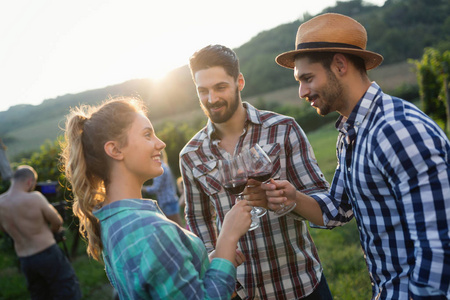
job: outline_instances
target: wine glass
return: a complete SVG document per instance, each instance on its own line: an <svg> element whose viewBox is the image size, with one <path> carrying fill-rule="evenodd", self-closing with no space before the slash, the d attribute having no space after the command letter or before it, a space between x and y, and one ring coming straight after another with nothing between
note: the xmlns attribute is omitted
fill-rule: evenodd
<svg viewBox="0 0 450 300"><path fill-rule="evenodd" d="M264 183L271 178L272 168L272 163L269 157L259 145L255 144L253 147L243 152L243 156L244 160L248 173L248 178L256 180ZM267 213L266 209L262 207L253 207L259 217L261 217Z"/></svg>
<svg viewBox="0 0 450 300"><path fill-rule="evenodd" d="M219 160L219 171L221 175L222 180L222 184L226 191L236 196L237 201L243 200L242 194L247 184L248 176L246 168L242 157L239 155L228 159ZM256 229L259 225L259 220L252 210L251 212L252 216L252 222L250 226L249 231Z"/></svg>
<svg viewBox="0 0 450 300"><path fill-rule="evenodd" d="M254 179L263 183L267 183L270 181L273 165L271 160L267 153L263 150L259 144L255 144L254 146L247 151L246 162L249 174L248 177ZM295 202L292 204L287 206L283 203L281 204L280 208L273 213L278 216L282 216L290 212L297 206ZM264 211L263 215L267 212L263 207L256 208Z"/></svg>

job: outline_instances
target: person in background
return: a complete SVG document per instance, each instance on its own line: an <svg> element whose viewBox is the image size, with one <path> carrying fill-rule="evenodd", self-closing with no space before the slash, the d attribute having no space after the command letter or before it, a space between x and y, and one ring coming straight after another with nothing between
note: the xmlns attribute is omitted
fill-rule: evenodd
<svg viewBox="0 0 450 300"><path fill-rule="evenodd" d="M178 177L176 182L177 184L177 192L179 196L179 203L180 209L184 210L185 206L184 188L182 176Z"/></svg>
<svg viewBox="0 0 450 300"><path fill-rule="evenodd" d="M14 242L15 251L19 259L21 271L25 276L31 299L81 299L82 295L77 277L68 259L57 244L54 236L62 229L63 220L57 211L40 192L34 190L37 180L37 172L30 166L21 164L13 174L11 185L7 191L0 196L0 229L8 234Z"/></svg>
<svg viewBox="0 0 450 300"><path fill-rule="evenodd" d="M202 239L209 252L217 247L217 232L223 231L224 217L235 204L235 196L223 189L218 169L218 160L234 156L258 143L271 158L273 162L272 177L286 179L294 182L296 187L308 194L327 191L329 186L318 166L311 147L303 131L293 118L267 111L260 111L248 103L243 103L240 94L245 84L244 76L240 71L238 59L235 52L223 45L211 45L198 50L190 59L190 68L197 91L201 106L208 118L208 124L190 140L180 153L180 166L185 188L186 208L186 219L190 229ZM239 250L246 256L246 261L238 270L236 291L241 299L332 299L316 249L303 218L293 212L280 217L270 212L260 218L260 227L247 233L239 241ZM266 207L265 192L260 189L261 182L249 180L244 197L255 206Z"/></svg>
<svg viewBox="0 0 450 300"><path fill-rule="evenodd" d="M177 189L179 197L179 204L180 208L184 213L185 209L186 203L185 204L184 187L182 176L181 176L177 178ZM189 226L186 224L185 225L186 229L190 230L189 229ZM185 221L184 219L184 223L187 223Z"/></svg>
<svg viewBox="0 0 450 300"><path fill-rule="evenodd" d="M156 194L156 198L159 206L167 217L181 226L182 224L180 214L179 197L178 199L177 192L175 182L172 172L168 164L167 155L164 149L161 153L161 157L162 159L161 164L164 171L162 175L154 178L151 186L143 186L142 190L149 194Z"/></svg>
<svg viewBox="0 0 450 300"><path fill-rule="evenodd" d="M337 110L340 116L335 126L339 132L337 143L338 166L329 192L312 195L306 195L287 180L276 181L264 186L269 202L269 207L276 207L282 202L297 203L296 212L316 224L330 228L345 224L355 217L359 230L361 243L372 283L373 299L450 299L450 142L439 126L414 105L401 99L385 94L377 84L369 79L367 71L381 64L383 57L379 54L366 50L367 34L365 28L355 20L343 15L330 13L317 16L299 26L296 38L296 49L279 55L276 60L280 65L294 70L294 75L299 83L299 97L308 100L321 116Z"/></svg>
<svg viewBox="0 0 450 300"><path fill-rule="evenodd" d="M238 239L247 231L251 223L250 208L245 200L238 202L226 216L222 232L218 239L216 251L209 257L201 240L193 234L168 219L160 209L155 201L142 198L142 184L148 180L160 176L163 172L161 157L165 144L156 137L152 124L146 115L142 100L130 98L111 99L96 107L83 106L73 109L67 117L63 150L61 158L67 178L71 185L74 196L73 211L80 221L80 231L88 240L87 252L95 259L104 262L108 278L121 299L229 299L234 289L236 274L236 266L243 262L236 258L236 247Z"/></svg>

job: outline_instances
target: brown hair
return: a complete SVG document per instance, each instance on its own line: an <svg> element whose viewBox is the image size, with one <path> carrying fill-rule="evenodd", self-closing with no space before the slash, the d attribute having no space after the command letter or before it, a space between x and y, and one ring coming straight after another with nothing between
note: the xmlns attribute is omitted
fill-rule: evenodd
<svg viewBox="0 0 450 300"><path fill-rule="evenodd" d="M35 169L30 166L26 165L19 165L13 175L13 180L18 181L24 181L30 179L37 180L38 176L36 171L35 170Z"/></svg>
<svg viewBox="0 0 450 300"><path fill-rule="evenodd" d="M132 98L117 98L111 99L96 107L82 106L72 109L67 117L65 129L65 137L62 147L63 151L61 157L66 177L70 183L74 197L73 206L73 211L80 221L80 232L88 241L87 253L97 260L101 261L101 252L103 248L101 240L99 220L93 215L93 210L104 201L106 188L110 182L109 158L104 150L104 146L107 141L116 140L123 145L127 144L126 132L139 112L146 113L141 99Z"/></svg>
<svg viewBox="0 0 450 300"><path fill-rule="evenodd" d="M237 80L240 72L239 60L235 52L231 49L227 47L220 45L210 45L201 49L196 52L191 56L189 61L189 65L191 72L192 77L195 83L195 74L197 71L206 69L218 66L223 67L227 74Z"/></svg>

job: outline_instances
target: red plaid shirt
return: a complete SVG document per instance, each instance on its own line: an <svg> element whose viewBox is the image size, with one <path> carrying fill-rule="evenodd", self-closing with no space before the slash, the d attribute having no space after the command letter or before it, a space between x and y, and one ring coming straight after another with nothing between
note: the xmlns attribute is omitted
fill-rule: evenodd
<svg viewBox="0 0 450 300"><path fill-rule="evenodd" d="M304 219L293 212L280 218L269 211L260 221L260 227L249 232L240 239L238 247L245 254L247 261L237 268L238 292L241 298L280 299L297 299L310 294L319 283L323 271L316 248L310 236ZM185 186L186 208L186 219L191 230L202 239L209 251L213 251L218 231L221 227L225 215L235 203L235 196L227 192L222 188L216 162L230 154L218 146L219 142L214 133L214 126L209 120L207 126L197 133L180 153L180 166ZM288 180L299 190L307 194L311 194L328 191L329 185L317 164L312 148L303 131L293 118L267 111L260 111L247 103L243 103L247 110L247 120L242 134L236 146L235 153L240 153L243 148L247 148L257 143L268 153L274 164L272 177Z"/></svg>

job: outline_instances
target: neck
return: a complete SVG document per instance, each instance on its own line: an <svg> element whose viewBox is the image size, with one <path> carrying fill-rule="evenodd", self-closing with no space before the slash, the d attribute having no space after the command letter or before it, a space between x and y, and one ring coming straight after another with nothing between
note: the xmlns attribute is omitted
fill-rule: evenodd
<svg viewBox="0 0 450 300"><path fill-rule="evenodd" d="M344 99L346 99L345 104L342 109L337 112L348 118L355 107L370 86L371 82L367 76L360 76L360 74L355 75L357 76L348 77L346 81L345 81L343 85L344 91Z"/></svg>
<svg viewBox="0 0 450 300"><path fill-rule="evenodd" d="M110 184L106 188L106 195L105 204L108 204L117 201L125 199L138 199L142 198L142 194L141 189L144 182L138 179L135 175L128 172L122 168L118 167L112 169L111 176Z"/></svg>
<svg viewBox="0 0 450 300"><path fill-rule="evenodd" d="M26 183L18 182L13 182L8 190L15 193L20 192L20 193L25 192L25 193L29 191L29 188L27 184Z"/></svg>
<svg viewBox="0 0 450 300"><path fill-rule="evenodd" d="M220 147L232 155L234 155L235 148L243 131L245 123L246 117L246 111L242 104L241 104L232 117L227 122L219 124L214 124L216 128L217 133L220 140Z"/></svg>
<svg viewBox="0 0 450 300"><path fill-rule="evenodd" d="M241 103L236 111L233 115L227 122L221 123L220 124L214 123L214 127L216 128L218 134L221 139L226 138L230 136L239 135L242 133L244 126L246 118L246 110L242 104L243 103Z"/></svg>

